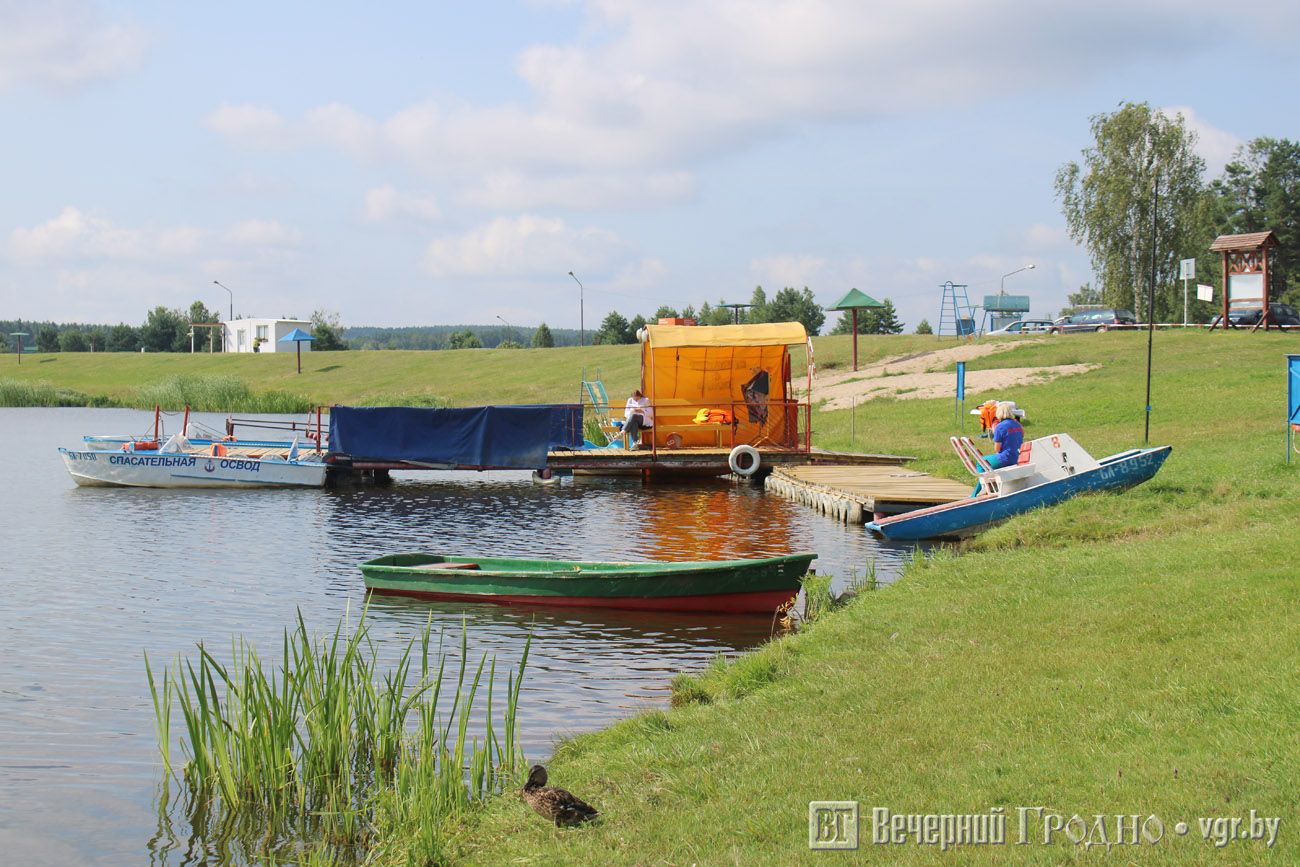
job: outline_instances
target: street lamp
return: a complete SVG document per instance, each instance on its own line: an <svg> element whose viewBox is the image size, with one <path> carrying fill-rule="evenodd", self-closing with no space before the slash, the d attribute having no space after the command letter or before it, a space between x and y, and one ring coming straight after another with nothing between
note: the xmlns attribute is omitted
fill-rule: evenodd
<svg viewBox="0 0 1300 867"><path fill-rule="evenodd" d="M499 315L495 316L500 320L506 325L507 331L507 342L512 342L511 337L511 327L509 323L502 317Z"/></svg>
<svg viewBox="0 0 1300 867"><path fill-rule="evenodd" d="M1001 276L1000 290L1000 294L1005 295L1005 290L1004 285L1005 277L1027 270L1031 270L1037 267L1033 264L1030 264L1003 275Z"/></svg>
<svg viewBox="0 0 1300 867"><path fill-rule="evenodd" d="M585 335L583 305L583 287L581 281L575 276L573 271L568 271L569 275L574 278L580 288L580 346L585 344Z"/></svg>
<svg viewBox="0 0 1300 867"><path fill-rule="evenodd" d="M226 290L230 296L230 321L234 321L233 310L233 292L218 281L214 279L213 283Z"/></svg>
<svg viewBox="0 0 1300 867"><path fill-rule="evenodd" d="M233 309L233 292L218 281L214 279L213 283L219 286L227 291L230 297L230 322L234 322ZM227 347L225 329L223 329L223 352L230 351ZM233 349L233 337L230 345ZM233 323L230 328L233 329Z"/></svg>

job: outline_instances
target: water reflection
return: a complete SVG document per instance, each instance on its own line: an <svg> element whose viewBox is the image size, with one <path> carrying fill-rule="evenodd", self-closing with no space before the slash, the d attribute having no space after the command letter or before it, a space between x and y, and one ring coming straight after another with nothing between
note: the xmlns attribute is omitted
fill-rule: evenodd
<svg viewBox="0 0 1300 867"><path fill-rule="evenodd" d="M611 560L706 559L817 551L817 570L844 583L874 560L886 579L894 574L909 548L880 545L860 528L846 526L757 488L719 480L649 487L632 478L575 477L554 485L533 485L527 472L399 474L391 487L311 491L135 490L75 487L54 448L78 442L82 434L137 431L145 414L129 411L0 409L0 449L29 459L12 462L7 495L0 502L0 550L4 550L7 605L0 656L0 844L11 864L136 863L159 826L153 798L161 774L142 653L159 664L194 655L196 642L228 649L232 635L246 636L268 656L277 656L282 632L300 613L312 632L329 631L342 617L355 621L367 600L357 563L377 555L409 550ZM558 736L594 729L642 708L665 706L671 676L758 645L770 632L767 618L511 607L379 597L369 601L370 628L381 653L392 657L429 621L458 661L463 626L471 667L485 654L497 658L497 696L531 634L532 644L520 709L522 744L530 758L544 758ZM199 420L219 428L221 416Z"/></svg>

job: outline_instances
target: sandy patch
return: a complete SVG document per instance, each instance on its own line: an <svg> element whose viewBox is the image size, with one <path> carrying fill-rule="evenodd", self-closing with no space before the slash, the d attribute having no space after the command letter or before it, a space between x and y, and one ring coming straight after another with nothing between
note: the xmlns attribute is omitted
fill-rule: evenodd
<svg viewBox="0 0 1300 867"><path fill-rule="evenodd" d="M953 371L936 372L959 361L970 361L1002 352L1019 345L1025 341L1004 341L989 343L975 343L905 356L892 357L855 371L838 369L824 374L819 370L813 380L813 395L816 400L825 400L824 410L846 409L853 404L880 397L894 397L899 399L952 397L955 393L955 375ZM1094 364L1074 364L1035 368L967 368L966 389L968 396L982 394L1001 397L1003 392L1015 387L1047 382L1061 376L1083 373L1096 368Z"/></svg>

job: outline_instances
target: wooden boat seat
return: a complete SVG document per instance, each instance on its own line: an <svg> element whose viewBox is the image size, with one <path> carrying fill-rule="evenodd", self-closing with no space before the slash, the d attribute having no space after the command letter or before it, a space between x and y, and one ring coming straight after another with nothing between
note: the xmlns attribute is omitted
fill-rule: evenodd
<svg viewBox="0 0 1300 867"><path fill-rule="evenodd" d="M421 564L413 568L425 570L479 570L480 566L476 563L459 563L437 562L435 563Z"/></svg>

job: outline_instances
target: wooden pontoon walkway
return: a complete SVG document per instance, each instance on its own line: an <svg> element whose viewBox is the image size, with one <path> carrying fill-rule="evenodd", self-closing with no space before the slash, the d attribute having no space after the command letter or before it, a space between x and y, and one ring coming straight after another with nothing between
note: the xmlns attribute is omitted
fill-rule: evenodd
<svg viewBox="0 0 1300 867"><path fill-rule="evenodd" d="M598 473L604 471L644 471L647 475L658 477L677 475L724 475L730 472L728 464L730 448L691 447L676 449L629 449L612 447L600 449L574 450L556 450L548 453L547 467L552 470ZM785 451L759 447L761 473L792 466L858 467L887 466L897 470L904 462L912 460L911 456L826 451L817 449L810 451Z"/></svg>
<svg viewBox="0 0 1300 867"><path fill-rule="evenodd" d="M806 504L848 523L864 523L879 515L893 515L970 496L973 486L908 470L901 466L844 466L804 465L778 467L765 480L766 489Z"/></svg>

